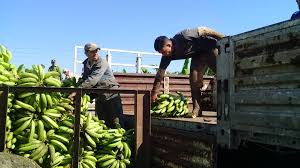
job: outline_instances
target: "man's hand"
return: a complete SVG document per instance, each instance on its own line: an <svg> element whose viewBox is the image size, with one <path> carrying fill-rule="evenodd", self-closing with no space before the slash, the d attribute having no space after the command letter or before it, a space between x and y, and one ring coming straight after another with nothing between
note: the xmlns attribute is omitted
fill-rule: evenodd
<svg viewBox="0 0 300 168"><path fill-rule="evenodd" d="M151 101L152 103L156 101L157 97L157 93L152 93L151 96Z"/></svg>
<svg viewBox="0 0 300 168"><path fill-rule="evenodd" d="M72 92L68 97L68 98L72 99L76 96L76 92Z"/></svg>

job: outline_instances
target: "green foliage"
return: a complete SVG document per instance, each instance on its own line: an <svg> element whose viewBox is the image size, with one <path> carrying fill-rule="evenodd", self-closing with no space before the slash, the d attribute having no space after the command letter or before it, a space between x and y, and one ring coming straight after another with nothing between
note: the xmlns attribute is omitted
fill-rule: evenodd
<svg viewBox="0 0 300 168"><path fill-rule="evenodd" d="M181 74L186 75L190 74L189 73L189 58L186 58L184 62L184 64L181 71Z"/></svg>
<svg viewBox="0 0 300 168"><path fill-rule="evenodd" d="M141 67L141 69L142 73L149 74L151 73L147 68L143 67Z"/></svg>
<svg viewBox="0 0 300 168"><path fill-rule="evenodd" d="M214 76L215 74L215 72L208 67L206 67L204 75L210 76Z"/></svg>

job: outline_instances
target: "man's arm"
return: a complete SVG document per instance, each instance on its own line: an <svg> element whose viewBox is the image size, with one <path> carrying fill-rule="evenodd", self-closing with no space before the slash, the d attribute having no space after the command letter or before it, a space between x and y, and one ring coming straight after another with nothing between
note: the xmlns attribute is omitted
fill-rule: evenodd
<svg viewBox="0 0 300 168"><path fill-rule="evenodd" d="M207 27L198 27L198 30L199 36L209 36L214 38L218 40L219 39L223 38L224 36L224 35L214 30Z"/></svg>
<svg viewBox="0 0 300 168"><path fill-rule="evenodd" d="M102 60L101 63L96 64L93 68L95 68L91 74L87 77L87 79L82 82L79 87L87 88L91 88L95 86L101 78L105 72L108 66L108 63L106 61Z"/></svg>
<svg viewBox="0 0 300 168"><path fill-rule="evenodd" d="M162 80L163 80L166 69L170 63L171 61L171 59L164 57L162 57L161 62L154 81L153 86L151 93L151 99L153 103L156 100L157 96L157 95L159 92Z"/></svg>

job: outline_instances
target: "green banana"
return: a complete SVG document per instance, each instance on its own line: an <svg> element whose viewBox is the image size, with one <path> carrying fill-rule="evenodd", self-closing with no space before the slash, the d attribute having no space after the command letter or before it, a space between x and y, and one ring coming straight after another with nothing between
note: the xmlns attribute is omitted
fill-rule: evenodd
<svg viewBox="0 0 300 168"><path fill-rule="evenodd" d="M42 148L41 152L39 152L36 156L31 159L33 160L37 160L43 157L48 151L48 145L46 145Z"/></svg>
<svg viewBox="0 0 300 168"><path fill-rule="evenodd" d="M46 96L48 106L51 107L53 106L53 102L51 96L49 94L45 94Z"/></svg>
<svg viewBox="0 0 300 168"><path fill-rule="evenodd" d="M53 145L51 144L49 144L49 151L51 160L53 163L53 161L55 157L55 149Z"/></svg>
<svg viewBox="0 0 300 168"><path fill-rule="evenodd" d="M37 156L42 150L46 145L43 143L41 143L39 147L33 151L29 157L29 158L33 158Z"/></svg>
<svg viewBox="0 0 300 168"><path fill-rule="evenodd" d="M90 168L96 168L96 163L92 161L87 159L83 159L83 161L82 159L83 163L87 164Z"/></svg>
<svg viewBox="0 0 300 168"><path fill-rule="evenodd" d="M28 110L32 112L35 112L35 109L30 105L22 102L18 100L15 101L17 105L21 106L23 108Z"/></svg>
<svg viewBox="0 0 300 168"><path fill-rule="evenodd" d="M93 156L85 156L82 158L87 159L91 161L96 163L97 162L97 158Z"/></svg>
<svg viewBox="0 0 300 168"><path fill-rule="evenodd" d="M52 161L50 165L54 167L54 166L58 165L64 160L65 156L60 156L56 157L53 161L53 163Z"/></svg>
<svg viewBox="0 0 300 168"><path fill-rule="evenodd" d="M62 136L55 134L51 134L53 135L49 135L48 138L50 139L57 140L64 143L68 144L69 142L70 141L66 138Z"/></svg>
<svg viewBox="0 0 300 168"><path fill-rule="evenodd" d="M165 101L161 102L161 104L159 104L157 108L160 109L162 109L167 106L170 102L167 100L163 100Z"/></svg>
<svg viewBox="0 0 300 168"><path fill-rule="evenodd" d="M18 151L25 152L33 150L38 148L39 146L40 148L41 143L28 143L27 145L22 147L18 148Z"/></svg>
<svg viewBox="0 0 300 168"><path fill-rule="evenodd" d="M86 133L85 132L85 137L87 141L88 144L94 148L96 147L96 142L89 136L91 135L89 135Z"/></svg>
<svg viewBox="0 0 300 168"><path fill-rule="evenodd" d="M18 80L18 84L29 83L36 83L37 81L37 79L31 77L28 77L24 78L20 78L22 79Z"/></svg>
<svg viewBox="0 0 300 168"><path fill-rule="evenodd" d="M46 79L45 78L44 83L48 86L61 87L61 82L57 79L51 77Z"/></svg>
<svg viewBox="0 0 300 168"><path fill-rule="evenodd" d="M20 133L28 127L31 122L31 119L30 119L26 121L21 125L21 126L14 131L14 135L15 133L16 135Z"/></svg>
<svg viewBox="0 0 300 168"><path fill-rule="evenodd" d="M59 126L58 130L62 132L69 133L70 134L74 134L74 130L68 127L64 126Z"/></svg>
<svg viewBox="0 0 300 168"><path fill-rule="evenodd" d="M163 94L159 95L159 98L169 98L170 97L169 94Z"/></svg>
<svg viewBox="0 0 300 168"><path fill-rule="evenodd" d="M112 159L105 161L101 163L100 164L101 167L106 167L113 164L113 162L117 161L115 160L117 159L113 158Z"/></svg>
<svg viewBox="0 0 300 168"><path fill-rule="evenodd" d="M21 78L35 78L33 79L39 80L39 79L37 75L32 73L25 72L21 74L20 77Z"/></svg>
<svg viewBox="0 0 300 168"><path fill-rule="evenodd" d="M58 128L59 127L57 123L49 117L45 115L42 115L43 120L53 128Z"/></svg>
<svg viewBox="0 0 300 168"><path fill-rule="evenodd" d="M42 106L43 108L47 108L47 99L45 94L43 93L40 94L40 95Z"/></svg>
<svg viewBox="0 0 300 168"><path fill-rule="evenodd" d="M29 138L28 139L29 143L33 141L34 137L35 131L36 122L33 120L32 119L31 125Z"/></svg>
<svg viewBox="0 0 300 168"><path fill-rule="evenodd" d="M51 141L50 139L50 143L62 150L66 152L68 151L67 147L61 142L57 140L52 139Z"/></svg>
<svg viewBox="0 0 300 168"><path fill-rule="evenodd" d="M43 141L47 138L46 137L44 134L45 130L43 121L42 120L38 120L38 139L42 141Z"/></svg>

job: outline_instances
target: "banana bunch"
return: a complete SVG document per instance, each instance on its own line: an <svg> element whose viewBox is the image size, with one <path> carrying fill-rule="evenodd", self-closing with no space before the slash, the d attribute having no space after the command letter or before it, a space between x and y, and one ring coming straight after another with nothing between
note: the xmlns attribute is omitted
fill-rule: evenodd
<svg viewBox="0 0 300 168"><path fill-rule="evenodd" d="M90 101L90 96L86 94L81 98L81 112L84 114L88 111L90 102L91 100Z"/></svg>
<svg viewBox="0 0 300 168"><path fill-rule="evenodd" d="M154 102L151 110L151 114L154 115L160 116L175 117L181 117L185 115L189 112L188 107L189 101L179 92L177 92L178 96L177 95L167 94L160 94L156 102Z"/></svg>
<svg viewBox="0 0 300 168"><path fill-rule="evenodd" d="M47 132L46 131L43 126L43 122L41 120L37 121L38 127L37 125L38 131L37 135L35 132L35 126L36 122L33 120L31 123L30 129L21 133L17 135L17 139L20 139L21 144L16 147L16 153L24 156L36 161L41 165L44 163L47 163L53 167L63 164L69 164L71 160L71 156L68 149L71 139L67 136L63 134L59 134L52 129Z"/></svg>
<svg viewBox="0 0 300 168"><path fill-rule="evenodd" d="M6 142L5 146L6 144L6 149L11 150L15 149L15 144L17 141L17 140L14 136L13 132L10 132L10 130L7 130L6 133ZM11 121L8 115L7 117L7 121L6 125L7 129L9 124L10 125L11 123Z"/></svg>
<svg viewBox="0 0 300 168"><path fill-rule="evenodd" d="M30 69L25 69L24 73L21 69L19 72L19 76L20 78L18 81L18 86L34 87L38 86L53 87L61 87L62 84L60 80L59 80L55 78L61 75L58 72L54 71L50 71L45 73L44 66L42 65L32 65L32 68Z"/></svg>
<svg viewBox="0 0 300 168"><path fill-rule="evenodd" d="M7 48L2 45L0 45L0 85L14 86L18 80L17 71L17 69L15 65L14 64L10 64L11 58L12 60L12 55L10 51L6 49Z"/></svg>
<svg viewBox="0 0 300 168"><path fill-rule="evenodd" d="M85 151L83 147L82 150L79 160L79 167L86 168L96 168L97 161L97 157L96 159L94 151L86 150Z"/></svg>
<svg viewBox="0 0 300 168"><path fill-rule="evenodd" d="M2 45L0 45L0 62L4 62L9 64L12 58L12 55L10 51L6 49L6 47Z"/></svg>
<svg viewBox="0 0 300 168"><path fill-rule="evenodd" d="M98 163L100 167L105 167L122 168L130 165L131 163L130 159L131 159L132 154L130 146L131 143L133 130L130 130L126 131L122 128L117 128L119 129L112 129L108 130L107 129L105 133L103 133L103 137L100 139L100 143L103 148L97 152L96 158Z"/></svg>
<svg viewBox="0 0 300 168"><path fill-rule="evenodd" d="M106 125L104 125L104 121L95 121L93 117L91 112L89 112L88 111L87 116L81 115L80 124L81 129L83 133L82 136L84 137L82 137L86 143L86 147L91 150L95 149L97 147L97 143L99 143L99 138L103 137L103 133L102 133L104 129L107 129Z"/></svg>

